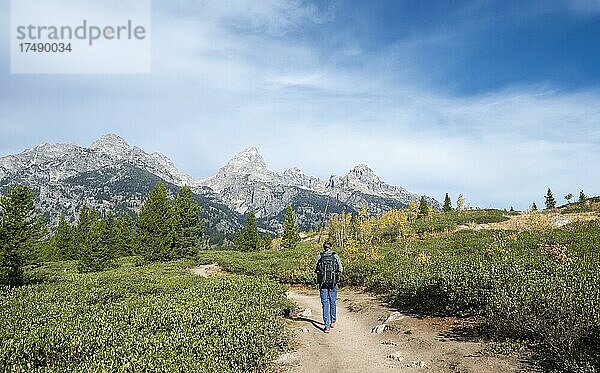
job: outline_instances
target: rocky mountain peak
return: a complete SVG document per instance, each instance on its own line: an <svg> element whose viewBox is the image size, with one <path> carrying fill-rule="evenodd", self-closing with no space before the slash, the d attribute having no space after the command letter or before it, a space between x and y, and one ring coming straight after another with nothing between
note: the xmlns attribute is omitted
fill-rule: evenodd
<svg viewBox="0 0 600 373"><path fill-rule="evenodd" d="M101 151L115 156L127 154L131 151L131 147L124 139L119 136L115 134L106 134L101 137L95 141L90 145L90 149L95 150Z"/></svg>
<svg viewBox="0 0 600 373"><path fill-rule="evenodd" d="M292 167L284 171L283 175L287 176L300 175L304 175L304 173L300 168L296 167Z"/></svg>
<svg viewBox="0 0 600 373"><path fill-rule="evenodd" d="M352 169L344 178L348 182L355 185L358 184L363 184L367 189L365 190L371 190L374 185L381 184L382 182L372 169L368 166L364 164L359 164Z"/></svg>
<svg viewBox="0 0 600 373"><path fill-rule="evenodd" d="M356 166L350 171L350 174L353 174L360 177L361 176L366 176L370 177L375 176L374 172L370 167L365 164L360 164Z"/></svg>
<svg viewBox="0 0 600 373"><path fill-rule="evenodd" d="M264 164L264 160L259 151L256 147L252 147L245 149L237 154L231 159L234 160L242 161L250 163L260 163Z"/></svg>
<svg viewBox="0 0 600 373"><path fill-rule="evenodd" d="M280 180L280 176L267 168L266 163L256 147L250 147L235 155L226 165L221 168L215 176L202 180L196 181L195 184L199 186L207 186L217 192L221 192L225 189L237 189L244 180L249 180L258 182L262 182L270 184L277 184Z"/></svg>
<svg viewBox="0 0 600 373"><path fill-rule="evenodd" d="M222 169L228 173L245 174L252 174L258 171L263 171L267 170L266 163L256 147L251 147L242 151L234 156Z"/></svg>
<svg viewBox="0 0 600 373"><path fill-rule="evenodd" d="M283 172L282 177L282 182L287 185L291 186L295 186L307 189L313 190L320 193L325 193L324 188L326 187L326 183L320 180L319 178L305 174L299 167L293 167Z"/></svg>
<svg viewBox="0 0 600 373"><path fill-rule="evenodd" d="M352 169L344 176L332 176L329 181L328 188L334 194L344 199L353 200L355 191L362 194L390 200L399 201L406 206L412 197L414 196L402 188L387 184L380 179L370 167L364 164L359 164ZM387 207L373 203L370 207L371 210L378 211L384 211Z"/></svg>
<svg viewBox="0 0 600 373"><path fill-rule="evenodd" d="M23 152L23 154L28 153L32 153L37 155L42 154L48 157L57 156L61 156L78 148L76 145L70 144L54 144L44 143L34 147L33 149L29 149Z"/></svg>

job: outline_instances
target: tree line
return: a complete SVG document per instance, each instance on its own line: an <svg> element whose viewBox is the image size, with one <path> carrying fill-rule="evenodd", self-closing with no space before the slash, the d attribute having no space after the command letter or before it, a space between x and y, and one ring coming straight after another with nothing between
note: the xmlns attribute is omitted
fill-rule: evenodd
<svg viewBox="0 0 600 373"><path fill-rule="evenodd" d="M109 211L103 214L84 205L80 210L76 223L72 225L64 215L60 216L58 226L50 236L43 218L36 216L33 191L24 186L18 185L0 197L0 285L17 286L23 283L23 265L44 261L76 260L80 272L100 271L112 267L119 256L139 255L147 262L170 260L194 255L199 248L203 237L203 226L200 217L200 208L192 196L191 188L183 186L174 197L169 197L164 183L158 183L150 192L143 203L140 212L135 218L128 214L116 215Z"/></svg>
<svg viewBox="0 0 600 373"><path fill-rule="evenodd" d="M550 188L548 188L545 197L544 195L544 200L546 209L552 209L556 208L557 202ZM585 202L588 198L582 189L581 189L577 202L581 203ZM574 198L573 193L567 193L564 198L569 205ZM530 208L532 210L537 210L537 206L535 202L533 202Z"/></svg>
<svg viewBox="0 0 600 373"><path fill-rule="evenodd" d="M135 217L128 214L116 215L110 211L102 213L86 206L81 207L76 223L72 225L62 214L56 229L50 236L44 220L35 214L34 198L32 190L20 185L8 190L0 199L0 284L15 286L23 283L23 265L43 261L76 260L79 271L84 272L103 270L114 266L115 259L123 256L138 255L148 262L169 260L193 256L199 250L203 237L203 226L199 215L200 208L193 198L190 187L182 187L174 197L170 197L164 184L159 182L149 193L143 203L139 214ZM405 210L392 210L377 217L370 217L362 210L355 218L350 214L338 214L331 219L328 225L330 236L342 247L347 239L363 243L375 240L391 241L407 233L407 223L433 217L436 212L423 195L418 203L413 198ZM242 251L257 251L273 248L274 235L267 231L259 232L254 211L250 211L246 216L245 227L234 234L233 248ZM295 213L291 205L286 209L283 234L279 240L281 248L290 249L296 247L301 242ZM556 202L549 187L545 199L546 208L556 208ZM446 213L455 210L447 192L441 210ZM466 209L464 197L461 193L457 199L456 211ZM579 202L584 202L587 198L582 189L579 195ZM573 196L568 194L564 197L569 203Z"/></svg>
<svg viewBox="0 0 600 373"><path fill-rule="evenodd" d="M170 197L164 183L158 182L145 198L137 217L127 213L116 215L112 212L100 212L87 206L82 206L74 224L62 213L57 226L50 235L44 218L36 215L33 192L25 186L19 185L7 191L0 199L0 285L17 286L23 283L23 267L27 264L33 264L45 261L76 260L79 272L100 271L114 267L116 258L138 254L145 262L165 261L194 256L201 247L204 234L199 205L193 198L191 188L183 186L174 197ZM235 233L234 248L243 251L270 249L273 245L273 236L268 232L259 233L254 211L247 213L245 228ZM293 207L289 206L286 211L284 230L281 240L281 248L293 248L301 241Z"/></svg>
<svg viewBox="0 0 600 373"><path fill-rule="evenodd" d="M273 237L270 232L259 233L256 221L256 216L254 211L249 211L246 217L244 229L236 231L233 243L233 248L242 251L255 251L271 249L273 246ZM284 224L284 230L281 236L281 248L290 249L296 247L301 240L298 227L295 212L290 204L286 209Z"/></svg>

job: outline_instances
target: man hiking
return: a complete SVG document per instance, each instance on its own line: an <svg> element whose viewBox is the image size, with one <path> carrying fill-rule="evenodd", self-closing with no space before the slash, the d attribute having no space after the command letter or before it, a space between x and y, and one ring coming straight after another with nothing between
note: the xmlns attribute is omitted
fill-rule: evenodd
<svg viewBox="0 0 600 373"><path fill-rule="evenodd" d="M336 319L336 301L338 288L339 274L344 270L340 259L338 255L332 251L332 244L326 241L323 245L324 251L316 257L315 270L320 289L320 296L323 310L324 332L329 334L330 328L335 327Z"/></svg>

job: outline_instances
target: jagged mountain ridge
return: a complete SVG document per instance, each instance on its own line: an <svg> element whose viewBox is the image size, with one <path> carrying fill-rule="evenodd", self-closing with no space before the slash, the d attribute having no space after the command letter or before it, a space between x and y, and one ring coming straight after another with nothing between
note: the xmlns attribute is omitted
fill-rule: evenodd
<svg viewBox="0 0 600 373"><path fill-rule="evenodd" d="M131 146L119 136L108 134L95 141L87 148L72 144L43 144L26 150L19 154L0 158L0 195L6 188L19 184L25 184L34 191L38 211L46 216L51 225L55 225L61 213L72 219L76 218L81 207L86 205L102 212L108 210L119 213L128 212L137 214L146 195L157 182L163 181L173 196L180 186L193 184L192 178L179 170L175 166L166 156L158 153L146 153L142 149ZM193 187L193 196L202 208L201 213L207 233L214 244L226 234L233 232L242 225L242 216L225 206L209 188Z"/></svg>
<svg viewBox="0 0 600 373"><path fill-rule="evenodd" d="M163 180L171 193L176 193L178 186L191 185L196 200L200 203L207 229L215 236L231 233L240 227L245 213L251 210L255 211L262 228L276 232L281 231L283 211L290 203L295 207L301 229L317 229L333 212L355 212L363 206L373 213L404 207L417 196L400 187L389 185L380 180L367 165L359 165L343 176L331 176L327 181L308 175L295 166L281 173L270 171L257 148L248 148L236 155L212 177L197 181L177 168L170 159L159 153L150 153L129 144L118 135L108 134L95 141L88 148L72 144L43 144L17 154L0 158L0 193L7 187L20 183L28 185L34 190L39 210L55 222L61 212L74 218L83 204L102 210L138 212L145 196L156 182ZM436 200L427 199L433 206L440 207Z"/></svg>
<svg viewBox="0 0 600 373"><path fill-rule="evenodd" d="M249 211L254 211L258 219L258 223L265 228L275 232L281 231L283 224L282 213L290 204L294 206L299 226L305 230L318 228L330 214L344 211L355 212L355 208L343 202L321 194L309 188L311 177L305 175L306 179L304 185L299 179L295 184L286 180L290 173L279 174L268 169L264 160L256 148L252 147L240 152L235 156L212 177L195 182L194 186L210 188L231 209L241 214L245 214Z"/></svg>
<svg viewBox="0 0 600 373"><path fill-rule="evenodd" d="M289 204L294 205L294 201L298 199L299 190L314 194L314 198L330 200L330 205L345 208L349 211L356 211L364 206L371 213L376 214L395 208L406 207L412 199L419 199L419 195L409 192L403 188L386 184L367 165L359 164L343 176L332 175L327 181L306 174L296 167L291 168L280 174L268 169L264 160L256 148L252 147L244 150L236 155L212 177L198 181L196 185L210 187L232 209L242 214L254 210L259 218L265 218L276 215ZM428 203L438 209L440 203L427 196ZM300 199L306 201L306 197ZM297 206L303 208L309 206Z"/></svg>
<svg viewBox="0 0 600 373"><path fill-rule="evenodd" d="M49 181L58 181L91 169L99 169L119 163L127 162L140 168L145 169L166 181L177 185L192 184L192 178L179 170L175 166L167 157L159 153L147 153L135 146L131 146L118 136L111 134L103 136L87 148L72 144L44 144L28 149L17 155L11 155L0 158L0 179L10 172L29 172L33 171L48 172Z"/></svg>

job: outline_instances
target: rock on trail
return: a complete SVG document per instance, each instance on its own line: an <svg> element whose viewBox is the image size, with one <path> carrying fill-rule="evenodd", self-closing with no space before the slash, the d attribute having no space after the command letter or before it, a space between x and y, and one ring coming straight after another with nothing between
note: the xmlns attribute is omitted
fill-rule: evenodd
<svg viewBox="0 0 600 373"><path fill-rule="evenodd" d="M337 323L328 334L323 333L322 311L318 291L292 287L286 295L298 304L299 309L291 315L288 326L294 333L296 350L282 353L275 363L275 371L280 372L313 373L326 372L374 372L499 372L506 373L527 371L527 366L523 366L516 357L496 357L481 352L487 347L475 337L464 336L464 326L459 320L452 318L416 317L405 315L386 306L371 295L352 290L342 289L338 292L337 313ZM223 274L222 270L216 263L190 268L191 273L204 277Z"/></svg>

